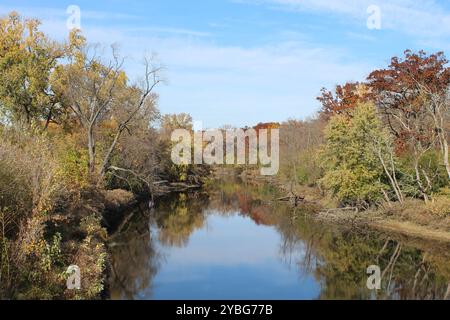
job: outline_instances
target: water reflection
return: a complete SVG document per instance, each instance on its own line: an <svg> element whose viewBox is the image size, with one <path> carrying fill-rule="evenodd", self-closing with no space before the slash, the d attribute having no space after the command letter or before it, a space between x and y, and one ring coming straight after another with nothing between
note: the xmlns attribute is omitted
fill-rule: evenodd
<svg viewBox="0 0 450 320"><path fill-rule="evenodd" d="M162 200L153 212L137 212L124 231L113 239L111 249L112 254L111 295L112 299L441 299L450 297L450 259L447 245L418 241L352 228L342 228L315 221L308 212L315 209L306 207L294 209L285 204L272 201L275 191L266 185L256 185L219 182L215 191L208 193L179 194ZM372 291L366 288L367 277L366 270L369 265L379 265L382 272L382 290Z"/></svg>
<svg viewBox="0 0 450 320"><path fill-rule="evenodd" d="M146 291L150 293L152 280L158 269L161 258L154 245L155 241L150 233L149 224L144 222L149 218L140 208L136 214L136 219L117 237L113 237L110 242L111 258L111 273L110 290L112 299L132 299L136 298L136 294L142 291Z"/></svg>

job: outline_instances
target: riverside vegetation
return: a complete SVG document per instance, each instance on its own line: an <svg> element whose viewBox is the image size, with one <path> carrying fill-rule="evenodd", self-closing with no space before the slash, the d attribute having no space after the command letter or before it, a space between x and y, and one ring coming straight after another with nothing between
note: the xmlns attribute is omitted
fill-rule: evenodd
<svg viewBox="0 0 450 320"><path fill-rule="evenodd" d="M106 53L101 46L88 44L79 31L72 31L66 43L54 42L39 30L39 21L23 18L14 12L0 20L0 252L0 298L19 299L98 299L105 290L105 278L108 261L107 238L118 212L133 203L141 195L154 196L171 190L193 185L201 185L209 170L204 166L175 166L170 160L170 132L176 128L190 128L192 120L188 115L161 115L157 108L156 86L161 82L161 68L152 58L145 59L142 79L132 83L123 70L123 62L114 46ZM67 267L74 264L82 269L81 290L66 290Z"/></svg>
<svg viewBox="0 0 450 320"><path fill-rule="evenodd" d="M127 206L137 202L142 195L154 197L170 191L197 187L209 182L211 168L204 165L174 165L171 160L171 131L181 128L192 130L192 118L187 114L161 115L157 107L158 96L155 90L162 81L162 67L152 58L144 59L142 79L132 82L124 71L124 61L114 46L108 49L89 44L79 31L71 32L65 44L53 41L39 29L39 21L21 18L16 12L0 20L0 298L19 299L97 299L104 293L109 259L108 235ZM404 58L393 58L388 68L372 72L364 82L337 86L333 92L323 89L319 99L323 109L311 120L289 120L280 124L258 124L255 129L280 127L280 173L271 180L292 193L300 195L314 208L311 213L338 208L358 210L358 216L376 217L378 221L406 222L448 235L450 230L450 170L448 148L450 125L450 71L444 53L406 52ZM67 266L77 264L83 272L81 290L66 290ZM252 166L234 166L233 172L252 172ZM419 237L424 229L416 228Z"/></svg>
<svg viewBox="0 0 450 320"><path fill-rule="evenodd" d="M342 209L351 209L360 212L355 217L367 220L378 220L374 225L420 236L430 236L449 241L450 223L450 173L448 145L450 129L450 68L443 52L429 55L422 51L416 53L406 50L403 58L394 57L387 68L371 72L366 81L359 83L349 83L337 86L334 92L323 89L319 100L323 106L315 119L304 121L292 120L281 124L280 161L282 165L280 175L284 190L303 195L308 200L319 203L325 211L324 217L334 210L333 218L337 220L347 216Z"/></svg>

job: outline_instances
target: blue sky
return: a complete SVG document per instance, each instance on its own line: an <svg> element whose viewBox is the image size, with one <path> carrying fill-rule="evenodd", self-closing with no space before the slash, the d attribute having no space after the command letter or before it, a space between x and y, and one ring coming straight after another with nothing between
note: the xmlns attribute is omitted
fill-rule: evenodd
<svg viewBox="0 0 450 320"><path fill-rule="evenodd" d="M67 35L66 21L68 17L66 10L69 5L78 5L81 10L81 27L90 42L106 44L119 43L122 55L127 58L126 69L132 78L138 78L142 71L140 62L145 55L157 53L159 61L165 66L164 76L167 82L157 89L160 95L160 108L163 113L189 112L196 121L202 121L205 127L212 128L227 124L238 126L312 116L320 108L315 98L323 87L331 88L341 82L362 80L372 69L386 66L392 56L401 54L406 49L450 52L450 0L426 0L422 1L404 0L204 0L182 1L178 0L122 1L115 0L43 1L1 0L0 13L5 14L14 9L24 15L42 19L44 31L57 39L64 39ZM370 15L367 10L370 5L377 5L380 9L381 29L369 29L366 22Z"/></svg>

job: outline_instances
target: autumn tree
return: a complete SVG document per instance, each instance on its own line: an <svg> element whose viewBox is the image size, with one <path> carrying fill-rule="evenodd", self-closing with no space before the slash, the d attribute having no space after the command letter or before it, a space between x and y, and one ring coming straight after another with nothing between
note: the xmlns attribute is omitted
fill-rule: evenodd
<svg viewBox="0 0 450 320"><path fill-rule="evenodd" d="M89 170L90 174L98 173L102 176L107 172L111 158L124 132L132 133L130 128L138 119L154 113L156 100L155 88L161 81L159 74L160 66L154 64L151 59L146 59L144 77L142 81L131 85L122 67L124 61L119 56L116 49L112 47L111 54L112 58L104 63L98 53L100 47L87 45L81 38L74 53L67 64L59 66L55 72L53 85L64 104L69 108L85 132L89 157ZM97 170L97 143L99 128L107 122L112 122L111 139L104 148L99 170Z"/></svg>
<svg viewBox="0 0 450 320"><path fill-rule="evenodd" d="M17 123L29 125L33 122L44 122L44 129L61 111L61 106L55 96L50 85L50 77L55 68L66 53L65 46L49 39L39 28L40 21L32 19L22 19L17 13L12 12L7 17L0 19L0 103L2 115L11 123Z"/></svg>
<svg viewBox="0 0 450 320"><path fill-rule="evenodd" d="M323 142L323 131L325 122L320 119L311 119L303 121L291 119L282 123L280 129L280 152L281 172L289 179L291 183L300 184L314 184L321 175L321 170L319 164L317 151Z"/></svg>
<svg viewBox="0 0 450 320"><path fill-rule="evenodd" d="M194 144L192 144L191 155L194 155L196 149L202 151L200 147L204 147L206 143L203 139L203 131L194 132L194 126L192 116L187 113L180 113L176 114L166 114L161 117L161 126L160 131L162 140L168 150L171 150L175 143L171 139L171 135L174 130L181 129L188 130L191 134ZM203 179L210 174L210 166L206 164L176 164L169 160L166 166L168 175L171 180L173 180L182 182L181 186L186 183L192 185L199 185L203 184ZM203 157L203 153L201 151L199 156ZM167 158L171 157L169 152ZM200 145L193 146L197 143ZM194 140L194 133L196 137ZM198 142L194 142L195 139Z"/></svg>
<svg viewBox="0 0 450 320"><path fill-rule="evenodd" d="M357 82L349 82L343 85L337 85L334 93L324 88L321 89L321 95L317 99L322 105L320 112L321 118L328 120L332 115L341 114L350 114L359 102L366 102L370 99L368 88L364 84Z"/></svg>
<svg viewBox="0 0 450 320"><path fill-rule="evenodd" d="M161 180L165 180L167 177L166 169L170 156L165 142L154 128L142 127L132 129L132 134L124 134L120 140L117 150L111 160L108 173L105 177L109 187L116 188L127 189L137 193L149 193L153 196L161 191Z"/></svg>
<svg viewBox="0 0 450 320"><path fill-rule="evenodd" d="M448 119L448 104L446 100L447 89L450 83L450 69L446 66L448 62L443 52L428 55L423 51L416 53L406 50L404 58L393 57L388 68L373 71L368 78L368 85L371 89L376 103L383 116L385 122L396 139L398 152L409 151L413 158L413 164L415 177L422 196L426 199L431 188L432 178L421 165L421 159L438 144L440 148L444 165L450 179L450 166L448 158L448 142L445 124Z"/></svg>
<svg viewBox="0 0 450 320"><path fill-rule="evenodd" d="M180 113L178 114L166 114L162 116L161 121L161 130L163 135L169 139L171 134L173 130L180 129L193 130L193 121L192 116L186 113Z"/></svg>

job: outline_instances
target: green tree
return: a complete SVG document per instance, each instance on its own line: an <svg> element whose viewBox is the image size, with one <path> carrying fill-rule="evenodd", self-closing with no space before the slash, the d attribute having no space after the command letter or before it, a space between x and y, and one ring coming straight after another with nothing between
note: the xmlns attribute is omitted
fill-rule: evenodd
<svg viewBox="0 0 450 320"><path fill-rule="evenodd" d="M369 103L357 104L351 117L344 115L334 115L325 129L326 142L321 153L323 160L323 166L325 170L325 175L320 182L344 203L364 207L379 200L383 194L382 190L388 188L384 183L383 168L377 155L374 151L374 141L382 141L382 135L381 124L373 104Z"/></svg>

